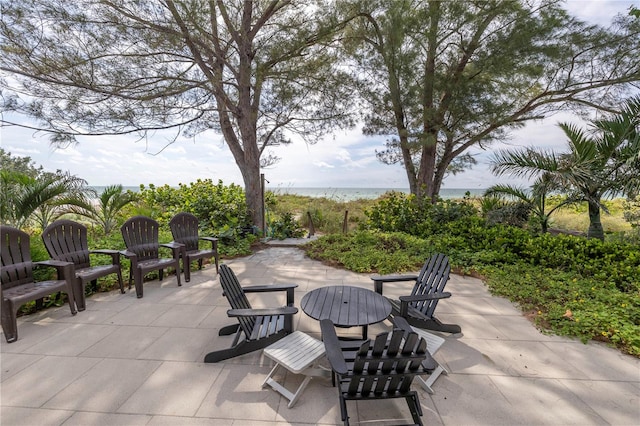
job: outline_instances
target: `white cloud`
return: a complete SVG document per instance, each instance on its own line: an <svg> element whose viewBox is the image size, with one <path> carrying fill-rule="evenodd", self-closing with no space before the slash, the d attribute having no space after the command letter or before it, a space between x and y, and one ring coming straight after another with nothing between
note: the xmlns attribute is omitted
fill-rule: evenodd
<svg viewBox="0 0 640 426"><path fill-rule="evenodd" d="M566 8L572 15L576 16L585 21L606 26L611 23L613 17L620 13L624 14L628 12L631 6L640 7L638 0L568 0L566 3Z"/></svg>
<svg viewBox="0 0 640 426"><path fill-rule="evenodd" d="M313 161L313 165L319 168L326 168L333 169L335 166L323 161Z"/></svg>

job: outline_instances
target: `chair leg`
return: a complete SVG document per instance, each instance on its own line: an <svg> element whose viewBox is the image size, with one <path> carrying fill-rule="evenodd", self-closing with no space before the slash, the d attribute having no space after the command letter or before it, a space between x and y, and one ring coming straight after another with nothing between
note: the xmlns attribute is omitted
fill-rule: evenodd
<svg viewBox="0 0 640 426"><path fill-rule="evenodd" d="M78 291L73 288L79 285L82 290L82 284L79 279L75 275L73 265L68 265L63 268L63 276L66 282L66 291L68 302L72 316L77 314L76 305L77 302L74 294ZM78 296L82 299L79 299L84 303L84 292Z"/></svg>
<svg viewBox="0 0 640 426"><path fill-rule="evenodd" d="M120 269L118 269L116 273L117 275L119 285L121 294L123 294L125 293L125 289L124 288L122 274Z"/></svg>
<svg viewBox="0 0 640 426"><path fill-rule="evenodd" d="M74 294L74 298L76 306L78 311L84 311L86 308L86 302L84 286L82 280L79 278L77 278L74 284L74 289L73 287Z"/></svg>
<svg viewBox="0 0 640 426"><path fill-rule="evenodd" d="M7 343L12 343L18 340L17 322L17 309L14 308L13 303L7 300L2 300L2 306L1 321L3 330Z"/></svg>
<svg viewBox="0 0 640 426"><path fill-rule="evenodd" d="M80 308L76 309L76 302L73 296L73 293L71 293L67 292L68 303L70 308L71 313L72 315L76 315L79 309Z"/></svg>
<svg viewBox="0 0 640 426"><path fill-rule="evenodd" d="M144 275L140 269L139 267L135 272L135 282L136 294L137 298L142 298L143 296L143 283Z"/></svg>
<svg viewBox="0 0 640 426"><path fill-rule="evenodd" d="M176 264L175 268L177 283L178 286L182 286L180 274L180 262L178 257L176 260ZM190 265L186 265L189 269L189 280L190 278ZM186 280L186 275L185 278Z"/></svg>
<svg viewBox="0 0 640 426"><path fill-rule="evenodd" d="M190 282L190 269L191 263L185 258L183 258L183 267L185 279L186 282Z"/></svg>
<svg viewBox="0 0 640 426"><path fill-rule="evenodd" d="M421 410L419 401L415 393L411 395L407 395L405 398L409 407L415 425L423 425L421 418L422 414L422 410Z"/></svg>
<svg viewBox="0 0 640 426"><path fill-rule="evenodd" d="M341 393L340 394L340 399L339 397L340 404L341 418L345 426L349 426L349 418L348 414L346 401L343 397ZM341 392L340 387L337 391ZM339 382L337 386L340 386Z"/></svg>

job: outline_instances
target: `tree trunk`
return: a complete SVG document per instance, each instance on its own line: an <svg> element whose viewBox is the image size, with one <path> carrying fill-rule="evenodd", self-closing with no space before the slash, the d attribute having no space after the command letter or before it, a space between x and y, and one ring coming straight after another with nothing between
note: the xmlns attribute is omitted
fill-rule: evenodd
<svg viewBox="0 0 640 426"><path fill-rule="evenodd" d="M425 130L425 140L423 144L418 179L418 187L417 198L430 198L434 203L437 196L437 191L435 192L434 184L437 150L437 141L436 136Z"/></svg>
<svg viewBox="0 0 640 426"><path fill-rule="evenodd" d="M251 117L242 117L238 120L240 127L240 139L236 133L228 114L222 111L219 115L222 133L229 148L242 175L245 189L245 198L249 216L253 225L261 227L263 222L263 213L262 193L260 173L260 152L256 142L255 124L251 121Z"/></svg>
<svg viewBox="0 0 640 426"><path fill-rule="evenodd" d="M588 202L589 212L589 217L590 223L587 234L587 238L597 238L604 241L604 232L601 221L601 214L599 204L595 202L590 201Z"/></svg>
<svg viewBox="0 0 640 426"><path fill-rule="evenodd" d="M252 225L256 226L262 229L263 220L264 216L262 194L262 183L260 173L260 151L257 145L255 126L255 122L249 118L242 117L239 119L241 136L244 141L243 148L242 165L236 157L236 162L240 168L243 178L245 189L245 197L250 218Z"/></svg>
<svg viewBox="0 0 640 426"><path fill-rule="evenodd" d="M256 226L262 230L263 216L264 216L262 198L262 193L260 173L259 165L257 166L249 166L244 168L242 173L245 187L245 199L247 204L248 212L250 216L252 224Z"/></svg>

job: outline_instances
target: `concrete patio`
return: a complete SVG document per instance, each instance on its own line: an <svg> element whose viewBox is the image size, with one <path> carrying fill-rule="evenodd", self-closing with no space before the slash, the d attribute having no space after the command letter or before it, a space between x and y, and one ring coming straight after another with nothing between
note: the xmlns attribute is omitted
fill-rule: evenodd
<svg viewBox="0 0 640 426"><path fill-rule="evenodd" d="M287 408L288 401L272 390L261 386L273 363L259 351L216 364L203 364L204 354L231 346L232 337L217 337L218 328L232 323L225 313L229 307L221 292L214 269L210 266L199 272L193 272L191 281L178 288L174 276L145 283L143 299L137 299L133 289L122 295L118 291L94 295L87 300L87 310L71 316L67 305L18 319L19 341L8 345L1 335L1 425L234 425L341 424L337 393L328 379L314 378L293 408ZM640 360L597 343L584 344L570 339L542 334L509 301L491 296L480 280L453 275L447 288L454 296L440 303L436 312L441 320L462 325L463 337L442 336L447 340L435 357L451 372L435 381L433 396L418 388L426 425L640 425ZM323 285L345 284L373 288L368 274L358 274L334 268L309 259L297 247L271 247L247 257L224 261L237 273L243 285L283 282L297 282L296 303L308 291ZM411 419L404 400L391 400L349 404L352 424L397 424ZM319 338L319 324L300 311L296 316L296 328ZM251 294L254 307L283 304L284 296L275 299ZM407 284L385 284L385 295L400 295ZM386 322L369 328L370 336L390 327ZM287 374L287 386L295 386L302 378ZM358 328L348 331L357 336Z"/></svg>

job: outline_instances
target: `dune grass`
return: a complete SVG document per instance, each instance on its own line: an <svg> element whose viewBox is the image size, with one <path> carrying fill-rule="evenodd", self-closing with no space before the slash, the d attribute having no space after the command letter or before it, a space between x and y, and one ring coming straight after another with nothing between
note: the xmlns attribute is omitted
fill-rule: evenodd
<svg viewBox="0 0 640 426"><path fill-rule="evenodd" d="M324 234L341 233L343 229L345 215L347 211L347 231L357 230L359 224L366 220L365 211L377 203L377 199L344 200L330 195L318 198L293 194L276 194L270 193L268 197L267 209L269 214L277 216L287 212L292 213L303 227L309 229L308 212L311 215L316 232ZM551 215L550 227L566 231L572 231L586 233L589 226L589 219L586 204L560 208ZM610 234L624 232L631 230L631 225L623 218L623 199L618 199L603 202L609 212L602 211L601 220L606 233ZM550 209L554 204L555 200L550 198Z"/></svg>

